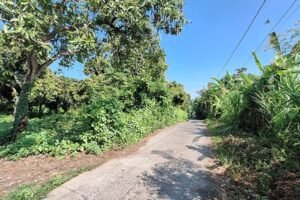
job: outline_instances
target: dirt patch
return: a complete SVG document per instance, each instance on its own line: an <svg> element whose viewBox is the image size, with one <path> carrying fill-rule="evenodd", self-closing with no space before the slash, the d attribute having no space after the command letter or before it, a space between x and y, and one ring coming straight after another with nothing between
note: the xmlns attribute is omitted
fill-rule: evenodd
<svg viewBox="0 0 300 200"><path fill-rule="evenodd" d="M138 149L146 143L148 139L165 129L160 129L147 136L141 140L136 144L128 146L124 148L116 148L104 153L100 154L99 156L80 153L75 156L67 156L62 159L52 157L43 155L36 156L32 156L15 161L11 161L3 159L0 159L0 200L6 194L22 184L35 183L40 184L45 182L55 176L69 172L69 171L87 167L96 167L102 164L106 161L110 159L126 156L138 151Z"/></svg>

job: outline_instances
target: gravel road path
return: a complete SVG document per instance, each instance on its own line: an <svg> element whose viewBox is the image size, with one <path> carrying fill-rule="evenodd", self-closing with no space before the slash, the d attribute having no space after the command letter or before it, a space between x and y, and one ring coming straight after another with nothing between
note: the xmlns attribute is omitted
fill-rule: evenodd
<svg viewBox="0 0 300 200"><path fill-rule="evenodd" d="M211 151L211 139L207 134L206 127L201 121L191 120L191 121L183 123L164 129L159 133L149 139L147 143L136 152L125 157L111 160L93 170L80 175L57 188L48 194L47 200L123 200L130 199L134 200L161 199L187 200L194 199L206 199L213 189L212 178L215 174L218 167Z"/></svg>

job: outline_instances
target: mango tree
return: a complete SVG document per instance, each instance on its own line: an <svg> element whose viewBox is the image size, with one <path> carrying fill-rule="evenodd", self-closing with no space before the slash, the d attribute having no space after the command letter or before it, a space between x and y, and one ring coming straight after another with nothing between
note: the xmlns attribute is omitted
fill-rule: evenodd
<svg viewBox="0 0 300 200"><path fill-rule="evenodd" d="M19 133L26 128L27 123L28 103L28 97L30 93L34 82L41 73L53 63L57 61L62 67L71 67L74 62L78 61L84 63L96 54L108 42L110 37L120 35L124 39L132 43L150 38L158 31L164 31L171 34L178 34L181 30L185 20L182 12L183 4L182 0L45 0L41 1L37 0L2 0L0 4L0 25L2 30L0 36L1 46L5 46L5 55L12 55L6 62L12 63L16 65L25 66L25 73L21 81L21 89L16 106L15 118L11 135L11 140L15 140ZM8 70L18 70L20 67L16 67Z"/></svg>

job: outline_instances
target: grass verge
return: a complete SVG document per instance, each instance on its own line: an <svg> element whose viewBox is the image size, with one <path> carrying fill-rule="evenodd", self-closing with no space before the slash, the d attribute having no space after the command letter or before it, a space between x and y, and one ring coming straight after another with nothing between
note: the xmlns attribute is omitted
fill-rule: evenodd
<svg viewBox="0 0 300 200"><path fill-rule="evenodd" d="M289 155L284 147L276 137L271 138L266 135L256 135L247 133L235 132L225 132L221 125L214 121L207 120L209 130L213 135L214 147L221 162L226 168L226 174L230 179L231 184L228 187L228 194L231 199L300 199L300 174L299 157L297 160L297 155Z"/></svg>
<svg viewBox="0 0 300 200"><path fill-rule="evenodd" d="M41 185L35 184L25 184L20 186L11 192L7 194L4 198L4 200L39 200L44 199L49 192L66 182L72 178L86 171L93 169L96 166L92 165L91 166L74 170L62 175L58 175L46 182Z"/></svg>

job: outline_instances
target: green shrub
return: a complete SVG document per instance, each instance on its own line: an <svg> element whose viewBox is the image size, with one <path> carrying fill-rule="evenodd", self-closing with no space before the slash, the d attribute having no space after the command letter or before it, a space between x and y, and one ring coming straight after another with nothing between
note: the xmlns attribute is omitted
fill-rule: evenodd
<svg viewBox="0 0 300 200"><path fill-rule="evenodd" d="M88 143L87 143L83 145L86 152L89 153L97 155L100 154L101 150L101 149L97 143L98 142L93 141Z"/></svg>
<svg viewBox="0 0 300 200"><path fill-rule="evenodd" d="M28 128L15 142L4 146L0 146L0 157L5 157L11 159L18 159L22 157L26 157L31 155L46 154L53 156L60 157L69 154L74 154L78 152L82 152L91 153L96 155L103 151L107 150L113 146L122 146L136 142L141 138L155 130L187 119L187 112L177 107L170 106L168 107L162 107L153 102L148 102L148 106L140 109L133 109L129 112L124 112L120 101L115 98L103 99L98 98L90 104L82 107L76 110L71 110L64 114L53 114L47 117L40 119L32 119ZM12 118L5 116L0 123L4 129L8 131L11 126Z"/></svg>

